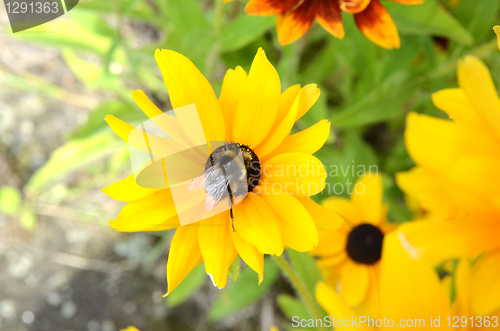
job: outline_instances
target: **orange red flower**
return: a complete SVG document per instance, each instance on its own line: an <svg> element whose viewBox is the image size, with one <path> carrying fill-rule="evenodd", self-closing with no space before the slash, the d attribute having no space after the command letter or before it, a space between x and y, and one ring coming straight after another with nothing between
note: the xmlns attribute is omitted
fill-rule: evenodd
<svg viewBox="0 0 500 331"><path fill-rule="evenodd" d="M378 0L250 0L245 9L249 15L269 16L278 15L276 23L279 41L284 46L297 40L305 34L316 19L321 26L335 37L341 39L345 36L341 13L346 12L354 15L355 22L361 31L369 40L382 47L391 49L400 47L400 40L396 26L389 13ZM408 5L420 4L424 0L391 0Z"/></svg>

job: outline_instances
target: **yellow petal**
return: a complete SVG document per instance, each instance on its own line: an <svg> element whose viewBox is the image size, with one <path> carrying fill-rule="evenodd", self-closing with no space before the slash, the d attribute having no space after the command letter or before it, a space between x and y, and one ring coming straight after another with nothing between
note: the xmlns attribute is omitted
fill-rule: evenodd
<svg viewBox="0 0 500 331"><path fill-rule="evenodd" d="M351 226L359 224L362 222L361 216L360 216L358 211L350 200L342 197L329 197L322 201L322 205L326 208L338 214L346 220Z"/></svg>
<svg viewBox="0 0 500 331"><path fill-rule="evenodd" d="M459 84L478 113L492 128L495 132L498 138L500 138L500 101L491 76L486 66L478 58L471 56L467 56L459 62L458 73L458 78Z"/></svg>
<svg viewBox="0 0 500 331"><path fill-rule="evenodd" d="M500 309L500 250L498 250L481 257L474 266L472 279L471 298L471 303L473 311L473 315L478 316L488 316Z"/></svg>
<svg viewBox="0 0 500 331"><path fill-rule="evenodd" d="M379 274L379 265L374 265L372 266L368 266L368 275L369 281L368 290L364 300L356 309L356 312L361 316L369 316L372 318L380 318L380 297Z"/></svg>
<svg viewBox="0 0 500 331"><path fill-rule="evenodd" d="M177 212L169 189L163 189L145 197L131 202L124 206L116 220L110 220L110 226L114 228L118 231L130 232L145 231L150 228L161 225L167 228L174 228L180 225L179 220L175 217Z"/></svg>
<svg viewBox="0 0 500 331"><path fill-rule="evenodd" d="M300 102L297 115L297 120L301 118L305 113L307 113L320 97L320 90L316 84L310 84L305 86L301 91L300 98Z"/></svg>
<svg viewBox="0 0 500 331"><path fill-rule="evenodd" d="M108 124L117 135L131 146L145 153L152 154L162 157L170 155L179 152L185 148L177 142L170 138L159 137L155 135L142 131L119 119L112 115L108 115L104 118Z"/></svg>
<svg viewBox="0 0 500 331"><path fill-rule="evenodd" d="M264 202L271 208L281 221L283 244L297 251L302 252L308 251L314 248L318 243L318 233L314 222L307 210L294 196L288 194L284 191L280 190L273 190L269 187L263 189L264 193L260 195Z"/></svg>
<svg viewBox="0 0 500 331"><path fill-rule="evenodd" d="M451 119L458 123L462 123L476 127L484 127L485 122L483 120L475 111L471 103L462 89L456 88L454 89L445 89L437 92L432 95L432 99L435 106L448 114Z"/></svg>
<svg viewBox="0 0 500 331"><path fill-rule="evenodd" d="M327 280L333 286L337 286L338 276L338 272L341 266L348 262L347 261L348 257L346 252L342 251L336 255L323 257L322 255L317 261L317 265L322 271L324 275L325 280ZM314 255L314 249L312 254Z"/></svg>
<svg viewBox="0 0 500 331"><path fill-rule="evenodd" d="M264 255L258 251L256 247L252 245L247 242L236 232L232 232L232 236L235 247L239 255L248 266L254 270L258 274L259 280L259 286L262 281L264 276L263 272L264 270Z"/></svg>
<svg viewBox="0 0 500 331"><path fill-rule="evenodd" d="M323 282L319 282L316 287L315 294L316 300L327 313L328 315L333 317L344 321L348 320L359 319L358 315L354 312L352 308L348 306L346 302L342 300L336 292L329 286ZM335 330L349 330L353 329L353 325L346 326L345 324L341 327L335 327ZM366 327L367 323L362 323L360 326L358 322L359 327L355 329L366 331L372 328Z"/></svg>
<svg viewBox="0 0 500 331"><path fill-rule="evenodd" d="M282 120L275 123L266 139L255 149L256 153L263 158L271 152L289 135L298 115L299 110L305 108L309 109L319 96L319 90L316 84L309 84L304 87L297 96L288 112Z"/></svg>
<svg viewBox="0 0 500 331"><path fill-rule="evenodd" d="M410 113L407 117L407 125L405 135L405 141L408 152L417 165L422 165L431 170L436 172L440 172L448 170L454 159L457 148L455 144L458 136L456 126L453 122L435 118L425 115L421 115L414 113Z"/></svg>
<svg viewBox="0 0 500 331"><path fill-rule="evenodd" d="M328 120L323 120L306 129L285 138L278 147L263 159L264 160L280 154L291 153L295 152L296 153L313 154L319 150L325 143L329 137L331 124Z"/></svg>
<svg viewBox="0 0 500 331"><path fill-rule="evenodd" d="M199 224L192 224L181 227L178 227L173 237L170 247L167 263L167 276L168 292L166 295L170 294L182 281L189 273L196 266L203 261L203 258L200 251L198 236L199 229Z"/></svg>
<svg viewBox="0 0 500 331"><path fill-rule="evenodd" d="M154 118L155 116L162 115L163 113L147 96L142 90L138 89L139 90L132 90L132 96L134 100L141 110L150 118Z"/></svg>
<svg viewBox="0 0 500 331"><path fill-rule="evenodd" d="M497 36L497 40L499 48L500 50L500 26L497 25L493 27L493 29L495 33Z"/></svg>
<svg viewBox="0 0 500 331"><path fill-rule="evenodd" d="M455 291L456 295L455 300L453 307L454 313L458 316L469 316L471 313L471 277L472 277L470 265L468 259L463 259L459 261L457 268L455 272Z"/></svg>
<svg viewBox="0 0 500 331"><path fill-rule="evenodd" d="M498 170L500 167L500 160L497 156L493 157L490 150L490 156L485 158L481 157L464 157L458 160L450 170L448 174L451 183L445 187L448 195L460 206L470 212L498 214L498 208L493 200L500 196L498 189L494 187L496 185L485 185L485 183L496 183L500 182L500 174ZM462 193L467 191L467 195Z"/></svg>
<svg viewBox="0 0 500 331"><path fill-rule="evenodd" d="M302 89L300 85L301 84L296 84L289 87L282 93L280 98L278 116L277 114L276 122L281 122L282 119L287 115L291 108L296 98L301 91Z"/></svg>
<svg viewBox="0 0 500 331"><path fill-rule="evenodd" d="M280 221L274 212L257 194L249 193L245 198L233 208L234 216L234 227L236 232L246 241L250 244L255 246L260 252L266 254L281 255L284 249L282 239L282 231Z"/></svg>
<svg viewBox="0 0 500 331"><path fill-rule="evenodd" d="M336 256L345 250L347 241L347 233L343 231L337 230L332 230L328 231L322 230L318 230L319 238L318 246L314 248L311 252L312 255L322 257L327 257Z"/></svg>
<svg viewBox="0 0 500 331"><path fill-rule="evenodd" d="M280 79L276 70L267 59L263 50L259 48L251 67L243 88L234 119L233 136L234 141L247 145L254 149L268 134L277 116L281 91Z"/></svg>
<svg viewBox="0 0 500 331"><path fill-rule="evenodd" d="M120 331L139 331L138 329L133 326L130 326L125 329L121 329Z"/></svg>
<svg viewBox="0 0 500 331"><path fill-rule="evenodd" d="M420 167L416 167L408 171L396 174L396 181L399 188L400 188L408 195L417 202L418 206L426 211L432 213L433 217L446 219L456 213L457 209L455 205L440 187L439 180L434 176L430 175L428 171Z"/></svg>
<svg viewBox="0 0 500 331"><path fill-rule="evenodd" d="M400 231L404 233L411 245L413 246L427 258L433 261L437 262L453 258L459 258L465 256L472 256L488 250L499 248L498 237L497 233L500 233L500 224L496 220L477 218L472 215L471 216L451 221L418 221L406 223L399 227Z"/></svg>
<svg viewBox="0 0 500 331"><path fill-rule="evenodd" d="M262 183L270 183L291 194L304 197L312 196L322 191L326 185L326 172L322 163L315 157L311 155L299 153L289 153L279 155L267 161L263 162L261 167L262 173L261 179Z"/></svg>
<svg viewBox="0 0 500 331"><path fill-rule="evenodd" d="M195 103L207 141L225 141L226 137L226 130L223 115L219 103L213 90L210 84L207 80L190 60L178 53L170 50L156 50L155 54L155 58L158 64L167 88L172 106L174 109Z"/></svg>
<svg viewBox="0 0 500 331"><path fill-rule="evenodd" d="M133 201L141 199L150 195L161 189L157 188L147 188L137 185L134 174L127 177L115 183L105 187L101 191L106 194L112 198L119 201Z"/></svg>
<svg viewBox="0 0 500 331"><path fill-rule="evenodd" d="M295 100L290 109L283 119L281 119L278 123L277 120L274 124L265 140L256 147L255 152L263 159L271 152L289 135L294 124L298 109L302 92L295 98Z"/></svg>
<svg viewBox="0 0 500 331"><path fill-rule="evenodd" d="M450 302L443 288L440 283L438 275L429 263L420 257L416 253L408 244L405 238L398 231L385 235L381 263L380 289L381 293L381 316L395 319L425 319L427 324L430 317L436 318L441 315L441 327L446 317L450 316Z"/></svg>
<svg viewBox="0 0 500 331"><path fill-rule="evenodd" d="M340 226L344 224L344 220L341 216L317 203L313 200L307 197L297 197L298 201L302 203L307 210L311 216L318 230L321 231L336 230L340 228Z"/></svg>
<svg viewBox="0 0 500 331"><path fill-rule="evenodd" d="M375 225L379 224L385 216L383 213L383 190L381 177L375 174L367 175L360 178L356 183L353 189L352 201L360 216L363 223L370 223Z"/></svg>
<svg viewBox="0 0 500 331"><path fill-rule="evenodd" d="M241 94L245 85L245 82L247 78L247 74L243 68L238 65L234 70L230 69L227 71L223 81L221 92L219 100L225 121L225 126L227 131L227 141L231 140L233 124L236 111Z"/></svg>
<svg viewBox="0 0 500 331"><path fill-rule="evenodd" d="M213 282L218 288L224 288L227 282L227 275L229 267L237 256L237 253L231 235L232 230L228 212L224 212L207 219L201 221L200 223L198 236L199 240L199 246L204 260L206 273L210 275Z"/></svg>
<svg viewBox="0 0 500 331"><path fill-rule="evenodd" d="M171 137L180 144L189 148L198 145L191 142L188 136L189 132L183 128L177 117L162 112L147 96L142 90L132 90L132 96L135 102L143 111L160 129Z"/></svg>
<svg viewBox="0 0 500 331"><path fill-rule="evenodd" d="M350 261L342 267L340 271L339 290L341 297L351 306L355 307L361 304L367 294L369 282L368 275L368 269L366 265L358 264Z"/></svg>

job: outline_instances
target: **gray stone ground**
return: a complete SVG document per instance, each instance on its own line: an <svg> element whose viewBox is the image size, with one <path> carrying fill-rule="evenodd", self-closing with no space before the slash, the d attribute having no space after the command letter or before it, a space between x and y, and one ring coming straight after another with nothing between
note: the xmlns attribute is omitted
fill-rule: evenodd
<svg viewBox="0 0 500 331"><path fill-rule="evenodd" d="M132 324L144 330L257 330L260 324L267 330L273 315L272 292L264 301L216 324L207 322L208 307L218 294L209 281L186 303L174 309L167 308L161 295L166 291L165 265L169 246L160 248L159 256L151 261L151 251L159 241L159 236L154 234L123 234L115 232L107 226L107 221L116 215L123 204L112 200L99 191L102 187L112 182L106 172L103 159L85 169L70 174L35 199L25 199L24 203L35 207L38 220L36 228L31 231L21 228L18 217L0 214L0 331L41 330L60 331L115 331ZM47 161L52 151L64 143L71 132L85 121L93 106L109 96L88 92L65 65L58 52L13 41L6 27L6 14L0 13L0 187L4 185L14 186L22 192L31 175ZM26 74L42 78L71 92L73 96L63 101L13 87L7 83L8 75L26 76Z"/></svg>

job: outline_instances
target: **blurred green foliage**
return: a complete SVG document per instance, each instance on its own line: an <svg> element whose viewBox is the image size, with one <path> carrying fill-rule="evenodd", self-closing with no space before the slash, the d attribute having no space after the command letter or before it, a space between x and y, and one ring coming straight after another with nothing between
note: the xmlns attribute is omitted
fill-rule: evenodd
<svg viewBox="0 0 500 331"><path fill-rule="evenodd" d="M354 183L358 175L349 170L349 166L376 166L384 175L385 197L390 207L390 216L393 221L401 222L411 219L412 215L405 205L401 191L394 185L393 174L409 169L413 164L405 149L403 137L406 115L411 111L444 117L431 103L431 94L437 90L456 86L456 65L459 58L467 54L473 54L483 59L492 70L494 80L500 84L500 59L492 27L500 22L500 1L486 0L461 0L457 8L450 7L449 0L425 0L425 5L407 6L388 1L384 2L399 28L401 43L400 50L385 50L371 43L358 31L351 16L344 15L346 34L345 40L337 40L315 24L306 36L292 45L281 47L276 41L275 18L247 16L244 12L244 2L236 1L222 5L221 1L169 0L89 0L83 1L65 17L14 35L16 39L60 50L66 64L85 87L84 94L88 91L100 91L109 96L107 100L98 105L85 123L70 136L68 142L53 152L51 159L34 174L25 188L26 194L35 197L65 174L84 168L93 161L108 156L109 169L114 169L109 184L127 167L127 146L114 135L103 120L105 115L112 114L134 125L145 118L133 102L130 93L131 88L141 88L165 111L169 110L168 95L153 56L156 48L172 49L186 55L208 77L218 95L225 70L239 65L248 70L258 47L263 47L280 74L283 88L296 84L317 83L323 92L318 102L299 122L294 130L301 130L327 117L332 123L332 134L328 144L316 154L325 165L338 167L344 171L328 178L329 185ZM217 320L256 301L267 291L278 276L277 267L266 259L264 283L257 287L257 275L248 268L233 267L232 276L241 280L230 282L212 308L210 318ZM61 88L32 75L19 77L5 73L2 82L13 87L71 102L76 99ZM182 303L203 284L203 268L199 265L166 301L171 307ZM7 214L18 212L20 195L15 189L4 187L0 192L1 210ZM287 316L307 316L302 303L287 295L281 295L277 301ZM295 267L313 268L312 258L305 254L291 253L290 258ZM311 292L314 278L320 277L317 270L297 269ZM28 229L36 222L32 212L20 217ZM320 201L329 192L325 192L316 198ZM349 196L344 189L339 195Z"/></svg>

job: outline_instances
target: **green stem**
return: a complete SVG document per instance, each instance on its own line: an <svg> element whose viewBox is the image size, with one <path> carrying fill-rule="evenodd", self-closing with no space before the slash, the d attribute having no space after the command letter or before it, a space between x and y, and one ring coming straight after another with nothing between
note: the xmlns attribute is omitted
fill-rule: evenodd
<svg viewBox="0 0 500 331"><path fill-rule="evenodd" d="M214 29L214 33L217 39L207 56L206 76L210 81L214 78L213 76L215 72L215 66L218 58L220 54L220 46L221 42L220 38L222 30L223 20L223 0L215 0L215 14Z"/></svg>
<svg viewBox="0 0 500 331"><path fill-rule="evenodd" d="M306 306L310 313L313 319L322 319L323 317L318 308L313 298L307 289L305 285L295 272L291 266L288 262L283 256L279 256L273 255L273 259L287 277ZM327 330L323 327L320 327L319 330Z"/></svg>
<svg viewBox="0 0 500 331"><path fill-rule="evenodd" d="M223 17L223 0L216 0L215 3L215 15L214 32L218 37L221 33L222 29Z"/></svg>

